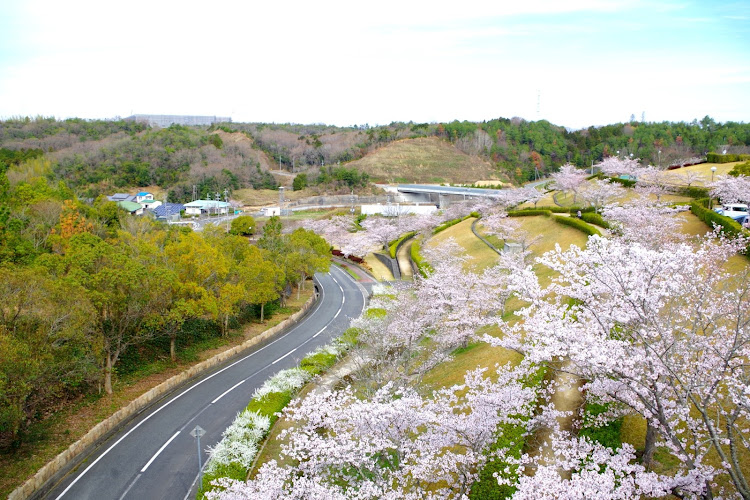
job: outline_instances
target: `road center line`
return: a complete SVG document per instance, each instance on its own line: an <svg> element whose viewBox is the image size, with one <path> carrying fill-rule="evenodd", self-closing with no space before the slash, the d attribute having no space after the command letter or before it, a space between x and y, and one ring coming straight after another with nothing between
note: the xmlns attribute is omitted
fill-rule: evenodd
<svg viewBox="0 0 750 500"><path fill-rule="evenodd" d="M242 380L230 388L225 391L211 402L210 404L214 404L218 401L224 396L240 385L244 383L247 379L247 378Z"/></svg>
<svg viewBox="0 0 750 500"><path fill-rule="evenodd" d="M158 456L180 433L178 430L168 441L164 443L160 449L156 452L140 471L141 473L145 472L152 463Z"/></svg>
<svg viewBox="0 0 750 500"><path fill-rule="evenodd" d="M275 364L285 358L290 355L298 349L296 348L294 349L293 349L284 355L280 357L271 363L271 364Z"/></svg>
<svg viewBox="0 0 750 500"><path fill-rule="evenodd" d="M55 500L60 500L81 478L103 458L116 446L148 420L170 404L208 380L241 362L251 357L281 340L301 327L304 324L298 324L282 336L263 347L220 370L192 385L163 405L159 407L147 416L122 436L93 461L81 474L77 475L73 481L57 496ZM320 308L325 296L325 290L321 285L321 296L314 310L310 315L311 316ZM333 281L337 283L334 277Z"/></svg>
<svg viewBox="0 0 750 500"><path fill-rule="evenodd" d="M123 500L127 494L132 488L141 476L140 472L136 477L130 484L120 497L120 499L118 500Z"/></svg>

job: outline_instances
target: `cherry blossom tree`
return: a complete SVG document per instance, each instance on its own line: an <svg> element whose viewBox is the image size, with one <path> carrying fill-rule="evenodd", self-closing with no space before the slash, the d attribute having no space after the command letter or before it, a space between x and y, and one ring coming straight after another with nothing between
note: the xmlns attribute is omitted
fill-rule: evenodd
<svg viewBox="0 0 750 500"><path fill-rule="evenodd" d="M326 219L312 220L307 220L303 225L304 228L311 230L326 239L328 243L334 246L341 247L349 238L351 234L355 232L354 219L350 216L334 216Z"/></svg>
<svg viewBox="0 0 750 500"><path fill-rule="evenodd" d="M388 294L374 296L369 309L362 317L355 320L352 325L359 330L358 345L350 355L357 368L353 377L359 390L369 394L389 383L399 386L412 386L418 383L426 372L449 357L449 349L437 342L423 342L431 322L430 311L422 308L412 289L391 287Z"/></svg>
<svg viewBox="0 0 750 500"><path fill-rule="evenodd" d="M652 248L659 248L667 244L685 240L686 235L680 231L680 220L675 218L676 214L687 209L685 206L671 207L664 204L655 204L646 198L641 197L621 206L617 205L606 206L602 211L603 218L608 221L611 226L611 230L626 241L638 242L642 245Z"/></svg>
<svg viewBox="0 0 750 500"><path fill-rule="evenodd" d="M636 187L636 191L644 195L651 195L656 196L657 203L661 203L661 197L665 195L673 192L673 187L669 184L670 178L666 175L664 171L657 169L652 166L649 166L642 169L638 177Z"/></svg>
<svg viewBox="0 0 750 500"><path fill-rule="evenodd" d="M719 199L724 203L741 203L750 204L750 177L744 176L732 177L734 176L719 176L717 180L709 184L711 196Z"/></svg>
<svg viewBox="0 0 750 500"><path fill-rule="evenodd" d="M588 174L569 163L561 166L559 172L551 174L553 181L554 188L566 192L573 192L574 196L574 204L575 202L577 193L579 188L586 178Z"/></svg>
<svg viewBox="0 0 750 500"><path fill-rule="evenodd" d="M703 183L705 182L705 177L698 172L694 171L687 170L679 174L680 180L689 187L696 182Z"/></svg>
<svg viewBox="0 0 750 500"><path fill-rule="evenodd" d="M517 482L510 483L511 478L499 477L499 484L512 484L516 489L513 500L597 500L627 499L647 497L663 497L674 491L683 491L690 494L698 494L702 491L693 487L696 482L690 477L672 477L651 472L635 461L636 457L633 447L626 443L616 451L584 438L578 438L558 432L551 437L551 446L555 460L549 460L539 455L524 454L518 461L520 472L529 471L531 474L519 474Z"/></svg>
<svg viewBox="0 0 750 500"><path fill-rule="evenodd" d="M517 291L531 304L518 312L523 321L512 325L500 322L507 336L502 339L487 337L487 341L522 351L528 360L543 364L566 358L585 381L582 391L645 417L647 424L646 448L643 454L644 466L649 467L656 444L666 446L679 462L672 475L677 496L698 492L707 499L714 495L714 477L726 474L742 498L749 498L750 493L739 456L748 451L750 404L750 367L746 362L750 349L750 287L747 273L735 277L722 271L721 264L748 244L740 239L730 241L711 235L696 248L682 242L653 249L636 241L591 237L585 251L574 246L566 252L558 248L539 260L558 274L551 286L542 289L533 273L526 273ZM705 461L710 452L720 456L720 466L711 466Z"/></svg>
<svg viewBox="0 0 750 500"><path fill-rule="evenodd" d="M614 156L604 157L604 159L595 165L603 174L610 176L615 176L626 175L632 178L637 178L639 175L642 169L638 159L613 157Z"/></svg>
<svg viewBox="0 0 750 500"><path fill-rule="evenodd" d="M523 382L535 367L523 363L517 367L499 367L491 380L481 369L467 373L464 384L436 391L427 399L414 390L387 385L365 400L359 399L351 389L310 395L302 401L293 402L283 414L295 426L282 432L284 464L273 460L263 465L254 479L246 483L232 480L219 480L225 491L208 493L209 498L233 499L302 498L351 499L410 498L464 498L488 456L484 451L495 439L495 430L499 424L523 425L534 411L539 389L527 387Z"/></svg>
<svg viewBox="0 0 750 500"><path fill-rule="evenodd" d="M594 206L597 211L603 206L625 195L625 188L608 180L595 179L584 186L580 191L582 198L588 203Z"/></svg>

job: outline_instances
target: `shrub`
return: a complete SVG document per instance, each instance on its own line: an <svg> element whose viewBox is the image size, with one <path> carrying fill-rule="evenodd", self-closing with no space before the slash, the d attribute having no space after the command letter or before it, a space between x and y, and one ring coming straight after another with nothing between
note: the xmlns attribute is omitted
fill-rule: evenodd
<svg viewBox="0 0 750 500"><path fill-rule="evenodd" d="M498 485L495 475L516 480L517 476L517 466L508 464L505 460L498 457L493 457L487 462L479 473L478 479L472 484L469 498L473 500L497 500L509 498L515 493L516 488L508 485ZM488 448L488 453L492 453L498 450L505 450L503 455L516 458L520 458L525 442L525 430L523 425L501 425L498 431L498 436L495 442Z"/></svg>
<svg viewBox="0 0 750 500"><path fill-rule="evenodd" d="M525 209L523 210L509 211L508 214L509 217L537 216L543 215L549 217L552 215L551 211L547 209Z"/></svg>
<svg viewBox="0 0 750 500"><path fill-rule="evenodd" d="M496 476L517 480L517 466L510 464L498 456L492 456L496 450L505 450L502 456L511 456L519 459L524 448L527 435L524 425L503 424L498 428L496 441L486 451L491 457L485 464L480 472L477 481L472 484L469 499L483 500L485 499L496 500L512 497L516 490L513 486L497 484ZM525 387L536 387L540 386L547 373L546 367L539 367L534 374L524 381Z"/></svg>
<svg viewBox="0 0 750 500"><path fill-rule="evenodd" d="M403 235L399 238L390 243L389 244L389 251L391 258L396 258L396 255L398 248L401 244L401 243L415 235L417 232L413 231Z"/></svg>
<svg viewBox="0 0 750 500"><path fill-rule="evenodd" d="M750 155L746 154L728 154L712 153L708 153L706 158L708 163L725 163L750 160Z"/></svg>
<svg viewBox="0 0 750 500"><path fill-rule="evenodd" d="M636 181L631 179L624 179L617 177L609 177L610 182L615 182L620 184L626 187L633 187L636 183Z"/></svg>
<svg viewBox="0 0 750 500"><path fill-rule="evenodd" d="M718 226L725 235L732 238L740 236L748 236L748 232L736 221L728 217L721 215L706 207L708 204L708 199L699 199L690 204L691 212L710 227ZM750 245L745 253L750 259Z"/></svg>
<svg viewBox="0 0 750 500"><path fill-rule="evenodd" d="M437 226L433 231L433 235L437 234L452 226L457 224L471 217L479 217L479 214L473 211L472 214L465 216L461 218L451 220L443 223Z"/></svg>
<svg viewBox="0 0 750 500"><path fill-rule="evenodd" d="M313 356L304 358L300 364L300 368L308 372L312 375L317 375L323 372L335 363L337 359L336 354L321 352Z"/></svg>
<svg viewBox="0 0 750 500"><path fill-rule="evenodd" d="M595 418L609 410L609 406L605 404L593 403L587 402L584 407L584 425L579 432L579 436L588 438L596 442L613 450L619 449L622 445L621 428L624 420L623 416L609 422L605 425L596 425L594 422Z"/></svg>
<svg viewBox="0 0 750 500"><path fill-rule="evenodd" d="M709 192L707 188L702 187L690 186L682 187L677 190L677 193L681 195L686 196L697 199L702 198L706 198L709 196Z"/></svg>
<svg viewBox="0 0 750 500"><path fill-rule="evenodd" d="M736 177L742 175L746 176L750 176L750 161L741 164L735 165L729 173L729 175Z"/></svg>
<svg viewBox="0 0 750 500"><path fill-rule="evenodd" d="M598 213L592 212L582 212L581 219L588 223L597 225L601 227L609 229L610 227L609 223L602 218Z"/></svg>
<svg viewBox="0 0 750 500"><path fill-rule="evenodd" d="M254 234L256 226L256 221L252 216L246 215L242 215L233 219L231 223L230 234L244 236L250 235Z"/></svg>
<svg viewBox="0 0 750 500"><path fill-rule="evenodd" d="M574 217L554 216L555 221L561 224L570 226L575 228L590 236L595 235L601 235L601 232L599 230L580 219Z"/></svg>
<svg viewBox="0 0 750 500"><path fill-rule="evenodd" d="M410 257L417 267L420 273L423 277L427 277L427 273L432 269L427 262L426 263L420 253L421 243L419 240L415 240L411 246L410 253Z"/></svg>
<svg viewBox="0 0 750 500"><path fill-rule="evenodd" d="M225 489L211 484L211 482L221 478L229 478L241 481L245 481L247 476L247 469L239 463L233 462L227 464L221 463L217 463L211 472L206 471L203 475L201 484L197 494L198 499L204 498L204 494L209 491L222 491Z"/></svg>

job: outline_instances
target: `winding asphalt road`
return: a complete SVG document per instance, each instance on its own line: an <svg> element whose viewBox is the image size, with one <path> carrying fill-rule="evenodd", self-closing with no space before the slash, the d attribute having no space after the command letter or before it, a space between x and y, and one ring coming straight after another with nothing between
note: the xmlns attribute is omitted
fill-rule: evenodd
<svg viewBox="0 0 750 500"><path fill-rule="evenodd" d="M338 267L332 265L329 273L315 275L322 297L311 311L296 325L263 344L170 394L144 411L91 452L78 467L61 479L43 498L59 500L64 499L177 499L194 498L198 471L198 452L196 441L189 433L198 425L207 432L201 439L202 463L208 458L207 447L215 445L237 414L246 406L254 391L276 372L293 366L310 351L327 343L346 329L351 319L360 316L366 301L362 287Z"/></svg>

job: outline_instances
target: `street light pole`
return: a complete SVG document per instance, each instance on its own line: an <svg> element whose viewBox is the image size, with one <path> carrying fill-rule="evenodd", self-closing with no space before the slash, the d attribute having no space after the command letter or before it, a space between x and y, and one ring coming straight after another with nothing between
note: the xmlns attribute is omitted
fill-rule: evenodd
<svg viewBox="0 0 750 500"><path fill-rule="evenodd" d="M197 425L190 433L192 436L196 438L198 455L198 466L199 472L198 487L199 491L202 487L202 462L200 442L200 437L204 435L206 431Z"/></svg>
<svg viewBox="0 0 750 500"><path fill-rule="evenodd" d="M713 167L710 168L712 176L711 179L712 184L714 181L714 175L717 169L717 167L716 166L712 166ZM710 204L709 208L712 208L712 198L713 197L709 196L709 204Z"/></svg>

